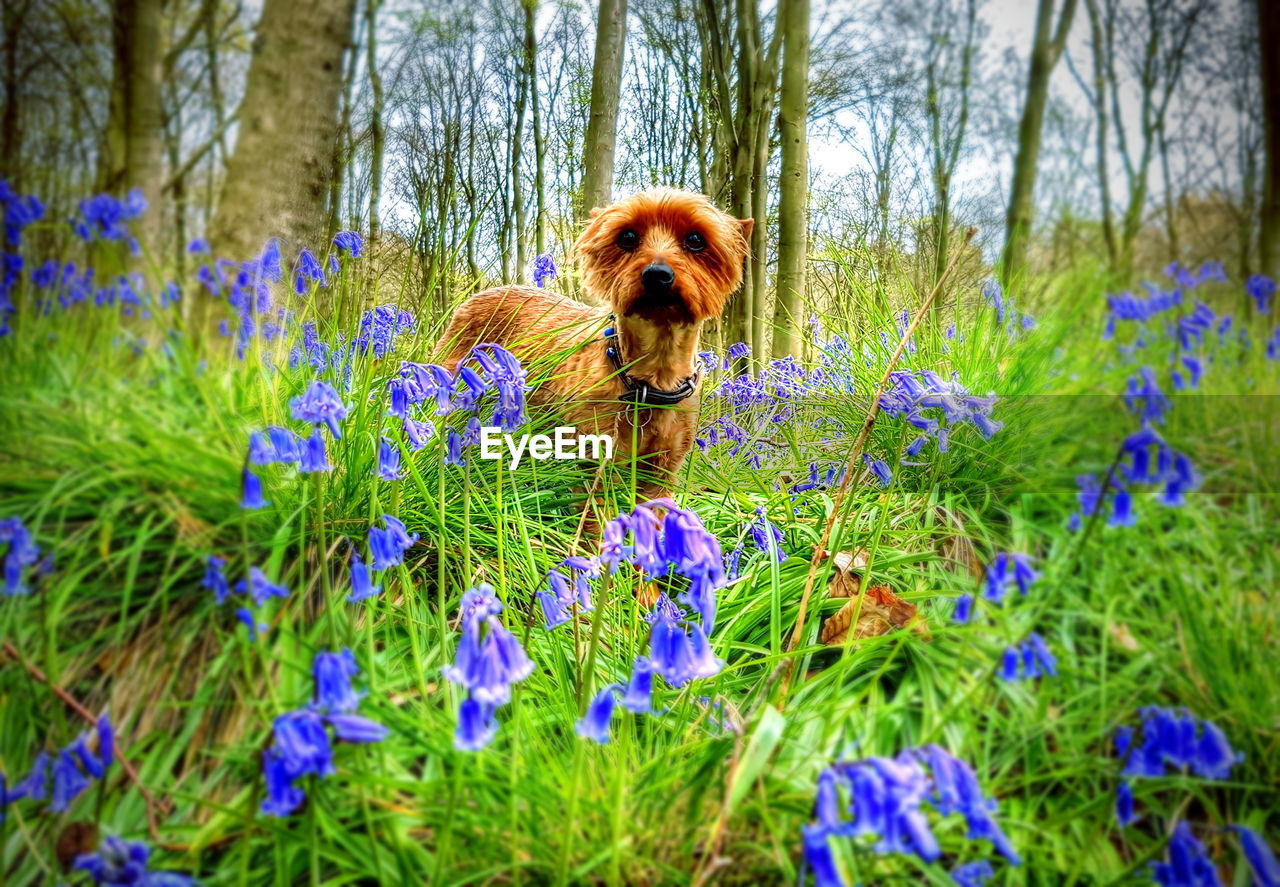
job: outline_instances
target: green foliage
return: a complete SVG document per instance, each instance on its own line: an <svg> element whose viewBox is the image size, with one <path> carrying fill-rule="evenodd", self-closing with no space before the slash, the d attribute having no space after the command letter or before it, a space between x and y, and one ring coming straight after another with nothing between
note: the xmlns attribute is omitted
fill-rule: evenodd
<svg viewBox="0 0 1280 887"><path fill-rule="evenodd" d="M812 461L844 463L895 338L896 302L846 268L850 303L826 323L854 344L854 394L797 400L795 415L770 430L769 460L759 470L720 446L690 458L677 494L730 549L745 541L741 576L722 592L713 646L727 666L721 675L664 695L661 717L618 716L608 746L576 738L588 622L544 631L531 595L572 547L587 466L553 462L442 464L437 444L406 455L404 480L384 482L373 475L385 401L371 398L404 359L426 359L434 339L426 324L385 359L356 361L345 438L330 447L336 470L318 483L276 465L262 472L270 508L241 511L238 476L250 430L289 422L288 402L312 376L308 367L290 369L286 342L258 343L241 362L216 338L206 354L179 337L160 347L165 324L86 305L45 315L25 307L0 345L0 518L19 514L57 561L32 595L0 601L0 634L75 698L118 719L120 745L158 799L162 835L186 850L156 851L165 867L197 873L209 883L688 883L703 875L724 883L794 883L801 863L800 826L810 820L816 775L830 763L936 741L970 762L1001 805L1000 820L1027 862L1008 882L1111 883L1139 877L1175 818L1278 829L1275 654L1278 552L1274 487L1280 453L1264 412L1229 407L1244 394L1275 396L1278 372L1260 353L1268 332L1255 317L1251 350L1223 351L1198 392L1176 395L1165 437L1196 460L1206 486L1176 510L1139 497L1139 526L1068 532L1077 473L1106 471L1133 422L1117 397L1132 371L1098 335L1104 298L1090 275L1063 276L1046 295L1034 330L1009 330L976 294L965 294L920 334L903 367L956 374L972 392L1000 394L993 416L1005 425L989 442L967 427L918 468L896 464L916 431L887 416L878 421L868 452L894 466L895 485L883 490L863 472L853 478L831 549L869 553L868 577L918 607L930 634L898 632L828 648L817 643L820 620L842 604L823 596L828 560L798 649L786 650L813 548L833 507L832 489L790 494ZM354 649L369 693L360 710L392 731L379 745L337 747L338 774L307 786L308 806L288 820L262 817L260 760L274 716L307 702L313 654L344 645ZM457 647L457 601L477 581L491 581L508 607L502 615L539 667L501 711L494 744L473 754L451 748L459 694L440 674ZM1141 823L1121 831L1110 813L1119 774L1108 737L1147 704L1184 705L1221 725L1247 760L1224 785L1181 776L1135 783ZM144 796L119 772L60 816L20 803L1 828L7 884L58 880L55 845L70 821L97 821L103 831L146 838ZM12 662L0 672L0 764L14 782L41 748L61 747L83 727L50 690ZM206 555L227 556L234 577L256 563L292 590L258 643L199 584ZM367 604L345 603L347 554L381 513L397 514L422 540ZM623 571L611 585L593 686L623 679L648 638L635 576ZM972 566L1003 550L1033 553L1044 576L1028 597L980 607L972 626L951 623L952 599L980 587ZM864 883L946 883L949 866L842 850L850 876ZM1003 648L1038 630L1060 659L1059 678L1005 684L994 676ZM759 506L786 535L784 563L753 549L748 528ZM989 853L949 819L938 830L945 849L962 860ZM605 518L631 504L626 465L605 474ZM1217 839L1215 857L1239 869L1234 845ZM1230 311L1235 286L1205 296ZM728 409L711 397L704 420Z"/></svg>

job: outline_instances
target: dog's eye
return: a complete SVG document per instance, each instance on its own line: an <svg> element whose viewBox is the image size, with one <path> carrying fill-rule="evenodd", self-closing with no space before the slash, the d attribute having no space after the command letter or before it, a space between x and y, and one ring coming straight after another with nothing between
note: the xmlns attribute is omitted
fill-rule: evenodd
<svg viewBox="0 0 1280 887"><path fill-rule="evenodd" d="M707 242L703 235L697 232L692 232L686 236L684 243L686 249L694 253L702 252L707 246Z"/></svg>
<svg viewBox="0 0 1280 887"><path fill-rule="evenodd" d="M638 233L631 229L626 229L619 234L616 240L616 245L621 249L627 251L631 251L637 248L640 243L640 237Z"/></svg>

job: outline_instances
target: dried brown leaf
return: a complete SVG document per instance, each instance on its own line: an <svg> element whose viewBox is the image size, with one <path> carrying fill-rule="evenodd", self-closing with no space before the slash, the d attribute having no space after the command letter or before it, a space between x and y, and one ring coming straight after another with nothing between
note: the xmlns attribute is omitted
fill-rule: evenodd
<svg viewBox="0 0 1280 887"><path fill-rule="evenodd" d="M1121 622L1108 624L1108 631L1112 638L1120 648L1130 652L1138 652L1141 646L1131 633L1130 629L1126 623Z"/></svg>
<svg viewBox="0 0 1280 887"><path fill-rule="evenodd" d="M862 595L850 598L842 608L826 620L822 627L820 639L823 644L833 645L886 634L891 630L909 628L924 637L929 638L927 623L919 615L916 607L900 598L886 586L872 586Z"/></svg>

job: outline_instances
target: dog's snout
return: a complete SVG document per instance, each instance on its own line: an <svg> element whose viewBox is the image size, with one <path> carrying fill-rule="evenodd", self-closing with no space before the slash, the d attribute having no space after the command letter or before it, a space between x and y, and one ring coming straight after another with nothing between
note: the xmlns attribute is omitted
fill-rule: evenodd
<svg viewBox="0 0 1280 887"><path fill-rule="evenodd" d="M675 279L674 271L668 264L654 263L646 267L642 273L642 282L646 289L669 289L674 285Z"/></svg>

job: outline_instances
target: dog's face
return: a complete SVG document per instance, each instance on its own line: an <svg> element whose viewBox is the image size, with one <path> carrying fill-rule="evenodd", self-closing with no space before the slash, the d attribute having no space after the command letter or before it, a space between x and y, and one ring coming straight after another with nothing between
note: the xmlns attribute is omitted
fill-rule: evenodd
<svg viewBox="0 0 1280 887"><path fill-rule="evenodd" d="M740 286L753 220L739 220L714 207L707 197L674 189L654 189L592 211L592 219L576 243L575 251L583 262L583 281L586 289L608 302L619 316L638 316L659 323L688 323L719 317L727 299Z"/></svg>

